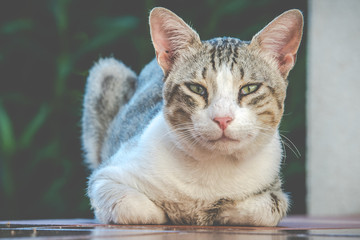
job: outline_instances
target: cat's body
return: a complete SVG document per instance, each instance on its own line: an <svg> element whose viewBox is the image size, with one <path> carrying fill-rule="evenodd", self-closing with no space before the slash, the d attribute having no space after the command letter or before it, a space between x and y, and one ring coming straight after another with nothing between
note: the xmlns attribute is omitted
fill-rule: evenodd
<svg viewBox="0 0 360 240"><path fill-rule="evenodd" d="M296 42L289 52L275 56L264 49L271 24L249 43L232 38L219 38L201 42L197 34L175 15L166 9L158 8L151 12L150 22L157 59L148 64L138 77L123 64L113 59L102 59L90 72L84 103L83 130L83 140L87 163L95 169L90 177L88 193L97 218L103 223L138 224L162 224L167 223L209 225L218 224L275 226L286 213L288 206L287 196L282 192L279 174L282 152L277 128L282 116L287 83L286 78L295 61L295 56L302 33L296 33ZM296 22L297 28L302 29L301 12L294 10L282 15ZM277 44L268 40L270 48Z"/></svg>

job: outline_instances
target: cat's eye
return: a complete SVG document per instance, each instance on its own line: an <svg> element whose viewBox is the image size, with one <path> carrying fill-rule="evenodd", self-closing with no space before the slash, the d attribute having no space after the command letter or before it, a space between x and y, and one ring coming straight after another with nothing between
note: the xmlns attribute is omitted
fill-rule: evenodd
<svg viewBox="0 0 360 240"><path fill-rule="evenodd" d="M204 96L206 95L206 89L202 86L198 84L188 84L187 87L193 92L199 95Z"/></svg>
<svg viewBox="0 0 360 240"><path fill-rule="evenodd" d="M259 87L259 85L255 84L249 84L251 85L247 85L241 88L240 90L240 94L243 95L247 95L256 91Z"/></svg>

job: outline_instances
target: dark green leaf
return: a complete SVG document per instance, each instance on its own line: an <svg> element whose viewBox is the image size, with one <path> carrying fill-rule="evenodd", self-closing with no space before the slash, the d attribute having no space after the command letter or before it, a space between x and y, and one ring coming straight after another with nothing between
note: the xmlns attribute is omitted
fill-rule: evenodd
<svg viewBox="0 0 360 240"><path fill-rule="evenodd" d="M65 90L66 81L69 75L73 69L74 62L70 55L66 52L64 52L58 57L57 62L57 78L55 84L55 93L57 97L61 96L64 94Z"/></svg>
<svg viewBox="0 0 360 240"><path fill-rule="evenodd" d="M68 12L68 7L71 2L70 0L53 0L52 3L51 8L52 6L52 11L54 15L57 27L60 34L61 34L67 29L68 25L68 17L67 10Z"/></svg>
<svg viewBox="0 0 360 240"><path fill-rule="evenodd" d="M32 29L34 26L34 24L32 20L30 19L16 19L18 20L11 21L6 23L1 26L0 31L1 34L9 35L11 34L15 34L22 31L32 30Z"/></svg>
<svg viewBox="0 0 360 240"><path fill-rule="evenodd" d="M0 182L2 186L6 198L10 199L12 198L15 191L15 187L13 179L13 172L10 166L10 160L9 158L7 159L0 159L1 160L3 161L2 168L1 170L0 168L0 174L1 180Z"/></svg>
<svg viewBox="0 0 360 240"><path fill-rule="evenodd" d="M136 28L138 24L138 19L134 17L130 16L124 16L126 17L110 18L99 18L96 24L101 31L93 38L81 47L77 52L76 57L78 57L88 52L93 51L109 44L115 41L121 36L125 34L129 31Z"/></svg>
<svg viewBox="0 0 360 240"><path fill-rule="evenodd" d="M9 156L12 155L16 148L16 144L12 123L9 116L8 115L1 102L0 100L0 139L1 149L5 156Z"/></svg>
<svg viewBox="0 0 360 240"><path fill-rule="evenodd" d="M50 111L50 107L46 103L41 106L39 110L33 119L26 127L24 132L20 139L20 146L23 148L28 148L30 144L38 130L40 129L46 120L49 115Z"/></svg>

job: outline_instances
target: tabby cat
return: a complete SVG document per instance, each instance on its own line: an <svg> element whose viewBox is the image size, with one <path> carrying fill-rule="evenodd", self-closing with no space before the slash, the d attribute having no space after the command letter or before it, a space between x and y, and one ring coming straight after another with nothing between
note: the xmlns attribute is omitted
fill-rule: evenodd
<svg viewBox="0 0 360 240"><path fill-rule="evenodd" d="M88 181L88 195L97 219L103 223L130 224L171 224L276 226L288 209L288 197L282 190L279 174L282 152L278 128L284 109L288 74L294 65L298 48L302 37L303 19L300 10L290 10L276 18L248 42L229 37L217 38L202 42L197 33L173 12L163 8L154 8L150 14L150 27L156 58L146 66L138 76L121 62L111 58L100 59L92 68L87 81L82 122L83 133L82 138L86 161L93 171Z"/></svg>

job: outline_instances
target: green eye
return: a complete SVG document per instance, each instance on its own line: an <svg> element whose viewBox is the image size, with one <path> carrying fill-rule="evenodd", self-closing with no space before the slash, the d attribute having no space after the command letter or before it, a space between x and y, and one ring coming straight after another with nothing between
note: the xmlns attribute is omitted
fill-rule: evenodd
<svg viewBox="0 0 360 240"><path fill-rule="evenodd" d="M243 95L247 95L254 92L258 89L259 85L255 84L250 84L252 85L247 85L241 88L240 90L240 94Z"/></svg>
<svg viewBox="0 0 360 240"><path fill-rule="evenodd" d="M190 90L195 93L202 96L206 95L206 89L202 86L198 84L189 84L187 85Z"/></svg>

